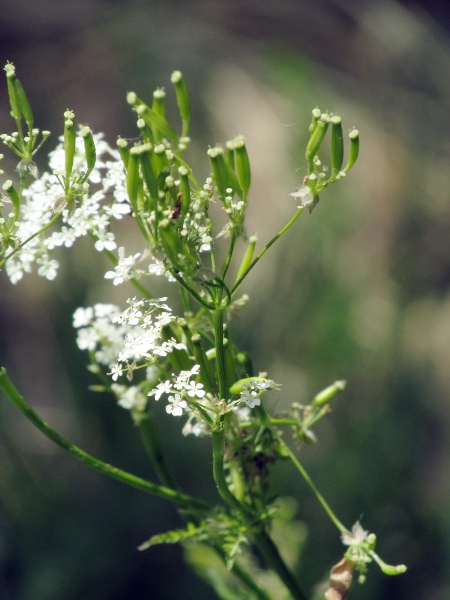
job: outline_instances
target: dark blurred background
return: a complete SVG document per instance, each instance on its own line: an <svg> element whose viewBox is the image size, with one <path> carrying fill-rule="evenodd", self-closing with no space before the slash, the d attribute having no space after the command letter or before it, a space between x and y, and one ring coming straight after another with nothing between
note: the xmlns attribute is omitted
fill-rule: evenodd
<svg viewBox="0 0 450 600"><path fill-rule="evenodd" d="M279 406L306 401L335 379L347 379L349 388L334 402L332 415L318 426L319 447L306 447L300 455L319 487L347 527L361 517L363 526L378 534L378 551L388 562L408 564L408 574L389 579L372 566L366 585L352 588L349 599L444 600L450 598L450 110L450 8L445 1L341 0L190 0L186 1L2 0L0 7L0 54L2 63L13 61L34 108L38 126L55 132L46 148L54 148L66 107L113 143L118 135L135 136L134 119L124 100L129 89L148 99L157 85L170 89L170 72L181 69L191 91L194 114L192 160L206 176L205 147L240 133L246 137L253 169L253 189L247 229L265 242L288 221L295 205L288 195L302 180L310 110L316 106L340 113L346 129L357 125L361 135L361 157L348 179L327 191L311 217L305 214L252 274L245 289L253 301L232 326L241 346L253 352L256 367L283 385ZM48 441L2 398L0 405L0 600L39 600L210 599L214 593L184 565L180 547L160 547L140 553L135 548L149 536L181 524L172 506L90 472ZM23 394L44 418L75 443L104 460L145 477L154 477L128 414L108 398L85 391L91 381L71 327L71 314L80 305L123 300L128 290L113 290L100 276L106 264L93 261L89 242L81 242L70 252L61 252L62 269L54 283L30 275L14 287L2 272L0 292L0 359ZM343 554L339 536L301 479L285 464L274 475L280 491L297 498L297 517L308 525L299 573L310 589ZM179 423L165 415L163 405L156 408L173 469L186 491L216 500L211 474L209 440L182 438ZM12 131L4 80L0 89L1 131ZM12 176L14 164L5 151L1 167Z"/></svg>

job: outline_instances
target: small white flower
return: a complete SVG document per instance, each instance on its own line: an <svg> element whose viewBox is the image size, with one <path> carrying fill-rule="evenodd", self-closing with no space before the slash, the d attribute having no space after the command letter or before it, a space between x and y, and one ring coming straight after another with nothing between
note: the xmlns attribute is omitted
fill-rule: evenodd
<svg viewBox="0 0 450 600"><path fill-rule="evenodd" d="M166 406L166 410L168 414L172 414L174 416L181 416L183 413L183 409L187 407L187 402L183 399L181 395L177 393L173 396L169 396L168 400L170 404Z"/></svg>

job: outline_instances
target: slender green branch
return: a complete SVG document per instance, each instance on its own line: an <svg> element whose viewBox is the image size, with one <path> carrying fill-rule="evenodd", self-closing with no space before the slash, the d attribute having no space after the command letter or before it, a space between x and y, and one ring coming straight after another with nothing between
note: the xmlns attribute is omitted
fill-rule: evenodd
<svg viewBox="0 0 450 600"><path fill-rule="evenodd" d="M231 262L232 257L235 245L237 238L236 228L234 227L233 226L231 233L231 237L228 251L226 259L222 270L221 279L224 280Z"/></svg>
<svg viewBox="0 0 450 600"><path fill-rule="evenodd" d="M340 522L326 501L313 482L311 478L299 461L293 452L279 436L278 437L279 441L282 446L284 451L289 457L297 468L308 485L332 521L339 530L341 532L348 532L347 528Z"/></svg>
<svg viewBox="0 0 450 600"><path fill-rule="evenodd" d="M0 267L2 267L12 256L18 252L29 242L36 237L42 233L54 223L55 223L60 216L61 212L57 212L53 217L47 224L40 229L25 240L21 242L20 246L16 248L0 261Z"/></svg>
<svg viewBox="0 0 450 600"><path fill-rule="evenodd" d="M170 269L171 274L188 292L191 295L203 306L211 310L215 308L213 304L206 301L191 287L182 279L174 269Z"/></svg>
<svg viewBox="0 0 450 600"><path fill-rule="evenodd" d="M10 380L4 368L0 366L0 388L24 415L34 425L51 440L82 462L102 473L120 481L123 483L159 497L166 499L180 506L198 511L207 511L211 508L203 501L193 497L150 482L96 459L58 434L53 428L40 418L19 393Z"/></svg>
<svg viewBox="0 0 450 600"><path fill-rule="evenodd" d="M234 294L242 282L248 274L257 263L271 246L290 228L302 213L305 207L300 207L289 222L272 238L255 258L250 265L236 282L231 290L231 294L234 295Z"/></svg>

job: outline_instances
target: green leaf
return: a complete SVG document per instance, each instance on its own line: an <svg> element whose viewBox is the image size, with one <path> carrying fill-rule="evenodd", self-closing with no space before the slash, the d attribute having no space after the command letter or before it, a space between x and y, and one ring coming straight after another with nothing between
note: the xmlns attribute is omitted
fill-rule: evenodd
<svg viewBox="0 0 450 600"><path fill-rule="evenodd" d="M138 547L138 550L142 551L159 544L173 544L180 543L186 540L194 538L198 541L201 541L207 535L203 526L195 527L193 524L189 523L186 529L179 529L160 534L155 535Z"/></svg>

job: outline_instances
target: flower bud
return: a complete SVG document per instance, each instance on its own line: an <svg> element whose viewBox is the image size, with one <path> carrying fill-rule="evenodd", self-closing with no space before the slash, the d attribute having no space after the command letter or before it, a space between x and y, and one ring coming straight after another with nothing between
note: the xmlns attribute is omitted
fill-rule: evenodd
<svg viewBox="0 0 450 600"><path fill-rule="evenodd" d="M352 129L349 134L350 142L350 150L348 162L344 170L346 172L354 165L358 157L359 153L359 131L356 129Z"/></svg>
<svg viewBox="0 0 450 600"><path fill-rule="evenodd" d="M237 136L234 141L236 168L237 178L245 198L247 197L251 182L251 170L247 151L244 140L242 136Z"/></svg>
<svg viewBox="0 0 450 600"><path fill-rule="evenodd" d="M333 171L338 172L341 170L343 162L344 150L343 136L342 127L342 121L340 116L334 115L331 119L332 128L331 145L331 164Z"/></svg>
<svg viewBox="0 0 450 600"><path fill-rule="evenodd" d="M176 96L183 127L182 132L182 136L187 136L189 131L189 127L191 115L190 104L189 98L186 85L180 71L174 71L171 76L171 80L175 87Z"/></svg>
<svg viewBox="0 0 450 600"><path fill-rule="evenodd" d="M87 175L92 171L95 166L96 162L96 151L95 144L92 133L89 128L86 126L81 129L81 133L83 140L85 149L85 153L88 170Z"/></svg>

